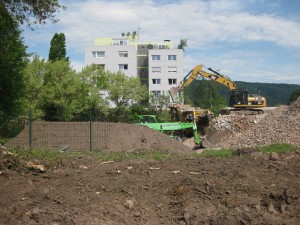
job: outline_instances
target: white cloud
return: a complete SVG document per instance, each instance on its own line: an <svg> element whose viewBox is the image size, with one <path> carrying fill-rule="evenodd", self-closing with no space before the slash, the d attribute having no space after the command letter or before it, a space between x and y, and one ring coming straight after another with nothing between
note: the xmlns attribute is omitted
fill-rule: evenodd
<svg viewBox="0 0 300 225"><path fill-rule="evenodd" d="M95 37L120 37L122 32L128 32L137 31L138 26L141 27L140 41L161 41L165 39L169 39L177 44L182 37L188 39L188 47L192 52L205 51L210 52L221 44L230 46L234 44L238 45L245 42L254 44L263 41L279 46L300 50L300 28L299 17L294 19L279 17L276 13L268 14L252 13L249 6L262 5L268 3L260 0L243 1L237 0L214 0L208 1L202 0L170 1L159 4L153 0L135 1L131 0L127 1L85 0L87 1L68 1L64 4L69 8L59 15L60 23L43 28L27 37L31 46L35 43L41 43L48 46L54 32L62 32L66 35L67 53L84 55L84 47L93 43ZM206 62L230 72L235 71L237 67L245 66L245 71L250 62L243 59L245 52L234 52L224 49L222 56L199 54L204 59L199 63ZM185 68L191 68L198 64L199 57L194 54L184 58ZM249 68L248 78L256 78ZM277 4L268 7L273 9L280 9ZM246 54L254 54L254 51L249 50ZM263 60L258 49L256 53ZM258 56L250 55L247 59ZM78 65L83 64L79 62L73 62Z"/></svg>
<svg viewBox="0 0 300 225"><path fill-rule="evenodd" d="M71 43L72 47L81 47L87 43L91 43L95 37L104 36L114 37L120 35L121 32L133 31L140 25L143 33L141 39L149 40L162 39L168 38L177 42L181 38L187 38L193 45L193 47L198 48L205 44L220 40L229 42L252 41L264 40L273 42L282 45L300 47L300 27L299 23L271 15L253 15L248 12L241 12L240 1L185 1L172 4L155 4L151 1L142 1L138 3L134 1L90 1L82 1L68 4L68 10L62 14L60 23L61 31L65 33Z"/></svg>

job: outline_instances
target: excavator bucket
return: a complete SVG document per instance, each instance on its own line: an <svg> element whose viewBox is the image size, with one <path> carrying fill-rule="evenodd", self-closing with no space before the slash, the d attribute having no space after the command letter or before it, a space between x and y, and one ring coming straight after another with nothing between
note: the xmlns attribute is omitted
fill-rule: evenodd
<svg viewBox="0 0 300 225"><path fill-rule="evenodd" d="M178 87L172 87L169 91L169 93L171 97L173 102L175 102L176 97L179 92L180 91Z"/></svg>

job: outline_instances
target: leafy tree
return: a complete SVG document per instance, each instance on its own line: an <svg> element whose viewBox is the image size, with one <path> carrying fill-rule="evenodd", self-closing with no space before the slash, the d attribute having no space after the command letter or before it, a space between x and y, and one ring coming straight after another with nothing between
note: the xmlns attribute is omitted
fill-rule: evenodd
<svg viewBox="0 0 300 225"><path fill-rule="evenodd" d="M60 5L58 0L45 0L41 1L37 0L2 0L0 3L1 7L5 7L12 17L16 19L19 23L24 24L28 26L30 26L37 23L41 24L45 24L47 20L49 20L53 22L59 21L55 18L54 14L60 11L60 9L65 9L65 7L61 5Z"/></svg>
<svg viewBox="0 0 300 225"><path fill-rule="evenodd" d="M153 108L155 108L155 106L158 106L159 107L159 111L162 112L163 110L164 109L168 107L168 103L170 102L170 97L165 95L151 95L150 98L150 103Z"/></svg>
<svg viewBox="0 0 300 225"><path fill-rule="evenodd" d="M192 105L195 106L203 108L211 109L214 113L214 114L218 114L221 108L222 109L223 108L228 104L226 98L220 95L218 91L219 85L215 84L208 80L203 79L201 80L197 80L195 81L186 89L188 93L187 94L189 97L190 101L192 101Z"/></svg>
<svg viewBox="0 0 300 225"><path fill-rule="evenodd" d="M0 4L0 28L1 32L0 37L0 101L0 121L17 114L21 109L21 102L20 100L24 92L24 85L23 80L22 71L27 62L26 46L23 44L23 40L20 36L21 32L18 27L18 24L15 19L10 16L3 4Z"/></svg>
<svg viewBox="0 0 300 225"><path fill-rule="evenodd" d="M69 120L73 119L74 114L81 119L85 116L86 117L88 111L92 110L93 115L98 115L107 109L107 104L101 97L100 92L106 85L106 76L103 70L93 65L85 67L81 73L77 73L70 67L69 63L63 60L53 62L42 59L39 56L35 55L24 71L24 75L26 87L26 93L24 103L27 111L32 111L35 116L45 115L45 120Z"/></svg>
<svg viewBox="0 0 300 225"><path fill-rule="evenodd" d="M138 103L147 98L147 88L143 85L141 85L139 78L125 76L125 74L119 71L117 73L113 73L108 71L107 74L109 82L108 85L108 99L112 101L117 107L126 107L134 103Z"/></svg>
<svg viewBox="0 0 300 225"><path fill-rule="evenodd" d="M66 57L66 48L65 37L64 33L55 33L50 43L49 58L50 61L55 61L64 59L68 61L70 60L68 59L70 58Z"/></svg>
<svg viewBox="0 0 300 225"><path fill-rule="evenodd" d="M34 55L33 58L28 64L24 70L25 93L24 101L24 105L27 112L31 111L34 115L38 116L42 114L43 112L42 107L43 103L41 100L41 95L43 88L44 82L44 78L47 68L47 61L44 59L40 59L39 55Z"/></svg>
<svg viewBox="0 0 300 225"><path fill-rule="evenodd" d="M84 93L82 101L82 105L84 110L92 110L93 114L94 115L98 115L100 112L105 113L107 109L108 103L102 98L101 94L101 90L107 89L108 85L108 79L103 68L96 66L98 65L92 64L92 65L86 66L79 75L83 86L82 91L83 89Z"/></svg>
<svg viewBox="0 0 300 225"><path fill-rule="evenodd" d="M300 89L293 91L290 96L289 100L289 104L293 103L295 101L299 98L300 94Z"/></svg>
<svg viewBox="0 0 300 225"><path fill-rule="evenodd" d="M83 95L87 93L83 89L79 76L77 76L76 71L71 68L68 62L64 60L59 61L51 62L52 61L47 62L46 69L44 75L44 82L41 94L41 105L45 113L45 119L58 120L68 120L72 119L72 114L82 112L82 104Z"/></svg>
<svg viewBox="0 0 300 225"><path fill-rule="evenodd" d="M178 44L178 49L183 49L184 52L185 50L185 48L188 47L187 40L188 39L181 39L179 45Z"/></svg>

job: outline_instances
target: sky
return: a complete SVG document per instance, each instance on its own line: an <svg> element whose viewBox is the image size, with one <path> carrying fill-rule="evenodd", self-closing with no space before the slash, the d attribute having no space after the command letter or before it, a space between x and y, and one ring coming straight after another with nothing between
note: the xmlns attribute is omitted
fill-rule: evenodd
<svg viewBox="0 0 300 225"><path fill-rule="evenodd" d="M139 35L139 42L160 42L167 39L172 41L176 48L181 39L187 39L187 47L184 53L184 72L183 77L197 65L201 64L214 69L236 81L267 83L277 83L300 84L300 0L295 0L150 0L62 0L61 4L68 8L56 14L56 18L61 20L53 25L50 21L45 25L34 25L34 32L23 26L24 41L29 53L35 53L44 58L48 58L51 39L55 33L64 33L66 38L67 55L70 59L73 68L79 71L85 66L84 53L86 46L92 46L96 37L104 37L119 38L124 33L136 31Z"/></svg>

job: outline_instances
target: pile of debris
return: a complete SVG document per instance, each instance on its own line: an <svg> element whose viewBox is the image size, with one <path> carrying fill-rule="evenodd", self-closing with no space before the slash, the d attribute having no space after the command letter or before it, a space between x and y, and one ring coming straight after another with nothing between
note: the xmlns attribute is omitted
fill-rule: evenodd
<svg viewBox="0 0 300 225"><path fill-rule="evenodd" d="M267 145L275 143L287 143L300 147L300 98L299 98L289 106L281 106L274 110L268 113L257 115L225 115L215 118L212 122L212 126L216 133L207 135L215 136L219 135L213 139L212 147L216 148L241 148L258 146Z"/></svg>
<svg viewBox="0 0 300 225"><path fill-rule="evenodd" d="M224 115L217 117L212 120L212 127L216 130L218 131L222 131L226 130L233 131L239 133L251 127L251 126L256 124L267 115L265 114L260 114L258 115Z"/></svg>
<svg viewBox="0 0 300 225"><path fill-rule="evenodd" d="M300 140L299 136L300 130L300 97L299 99L289 106L281 106L269 114L266 115L263 120L261 120L256 124L252 126L247 130L241 133L237 134L231 138L227 146L233 148L258 146L267 145L275 143L288 143L298 147L300 147Z"/></svg>

